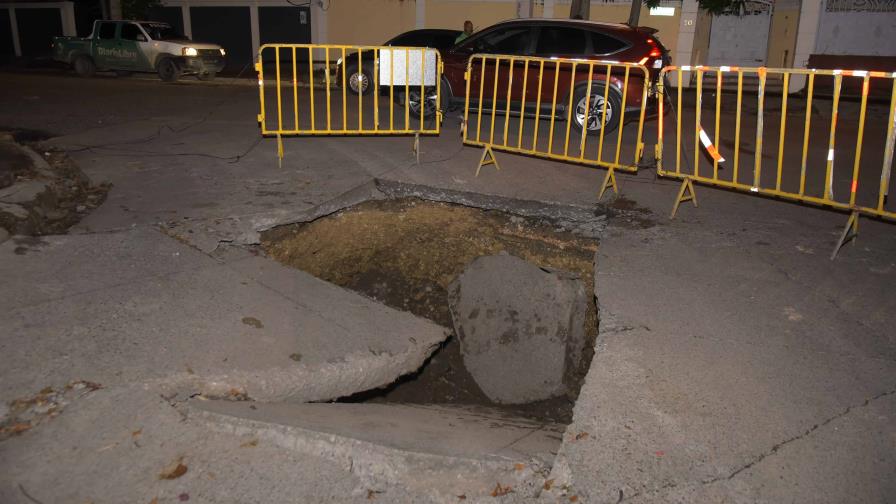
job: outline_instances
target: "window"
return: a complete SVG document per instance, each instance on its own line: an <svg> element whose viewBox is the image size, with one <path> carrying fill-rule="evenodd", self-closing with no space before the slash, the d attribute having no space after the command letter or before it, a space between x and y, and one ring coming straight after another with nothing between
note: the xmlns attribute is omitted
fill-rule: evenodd
<svg viewBox="0 0 896 504"><path fill-rule="evenodd" d="M528 27L515 27L495 30L475 38L473 48L476 52L488 52L492 53L514 55L525 54L529 51L531 36L531 29Z"/></svg>
<svg viewBox="0 0 896 504"><path fill-rule="evenodd" d="M99 35L98 33L100 39L115 39L116 25L115 23L101 23L99 29Z"/></svg>
<svg viewBox="0 0 896 504"><path fill-rule="evenodd" d="M627 44L615 38L596 32L592 32L592 45L594 54L603 55L611 54L619 51L625 48Z"/></svg>
<svg viewBox="0 0 896 504"><path fill-rule="evenodd" d="M141 23L142 28L147 32L152 40L185 40L186 38L169 25L162 23Z"/></svg>
<svg viewBox="0 0 896 504"><path fill-rule="evenodd" d="M560 55L584 55L586 51L586 43L585 32L580 29L568 27L552 27L548 26L541 29L535 55L543 56Z"/></svg>
<svg viewBox="0 0 896 504"><path fill-rule="evenodd" d="M145 41L145 37L137 25L129 23L122 25L121 30L121 34L120 38L124 40L139 41Z"/></svg>

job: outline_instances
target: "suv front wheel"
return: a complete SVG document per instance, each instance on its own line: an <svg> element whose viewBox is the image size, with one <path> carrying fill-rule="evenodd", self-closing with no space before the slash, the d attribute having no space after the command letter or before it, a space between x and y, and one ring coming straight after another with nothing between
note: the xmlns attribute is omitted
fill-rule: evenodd
<svg viewBox="0 0 896 504"><path fill-rule="evenodd" d="M618 127L622 104L619 92L612 85L607 93L605 83L601 81L592 82L590 99L587 96L588 88L587 84L579 85L575 90L572 102L572 109L567 112L567 119L572 121L573 126L577 132L581 132L587 116L587 135L599 135L603 126L605 135L612 132ZM606 118L601 119L605 109ZM604 104L606 94L606 107ZM586 105L588 109L586 114Z"/></svg>

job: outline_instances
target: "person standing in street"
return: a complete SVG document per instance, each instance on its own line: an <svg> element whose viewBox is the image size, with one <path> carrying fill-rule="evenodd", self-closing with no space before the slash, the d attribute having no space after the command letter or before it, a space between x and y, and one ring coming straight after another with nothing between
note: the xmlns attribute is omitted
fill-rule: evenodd
<svg viewBox="0 0 896 504"><path fill-rule="evenodd" d="M473 32L473 23L469 20L465 20L464 25L463 31L455 40L455 44L459 43L469 37Z"/></svg>

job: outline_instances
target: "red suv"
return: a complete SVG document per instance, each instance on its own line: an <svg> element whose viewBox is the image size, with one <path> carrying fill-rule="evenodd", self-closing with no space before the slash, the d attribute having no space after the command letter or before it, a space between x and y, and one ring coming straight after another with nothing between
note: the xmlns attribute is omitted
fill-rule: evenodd
<svg viewBox="0 0 896 504"><path fill-rule="evenodd" d="M584 59L639 63L650 69L650 83L645 83L642 72L630 71L625 108L639 110L641 106L643 86L655 83L659 70L670 62L668 52L654 35L657 31L651 28L577 20L520 19L502 22L479 31L450 49L442 51L444 64L443 104L464 104L466 89L464 76L470 56L477 53L508 55ZM555 65L545 65L542 78L541 97L542 117L552 109L555 76L557 72L557 99L555 111L558 117L568 119L571 114L568 109L570 88L573 94L574 127L581 132L586 103L590 103L588 134L600 132L606 77L605 70L596 67L592 77L592 97L586 101L588 71L578 67L573 76L572 65L560 65L558 72ZM480 81L484 75L487 91L483 93L483 107L506 106L507 83L509 63L502 60L498 78L498 96L496 105L491 103L494 75L494 62L490 59L483 74L481 60L476 59L471 74L470 90L472 105L478 106ZM511 109L525 98L528 113L533 113L538 91L538 69L530 64L527 88L523 93L523 65L519 62L513 69L513 86L510 93ZM624 68L612 70L606 110L606 131L612 131L618 126L624 80Z"/></svg>

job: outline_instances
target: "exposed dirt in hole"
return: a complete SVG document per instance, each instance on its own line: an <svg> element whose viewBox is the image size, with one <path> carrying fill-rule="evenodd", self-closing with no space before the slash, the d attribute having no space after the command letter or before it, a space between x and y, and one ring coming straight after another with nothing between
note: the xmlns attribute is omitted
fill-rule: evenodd
<svg viewBox="0 0 896 504"><path fill-rule="evenodd" d="M280 262L303 270L327 281L357 291L385 304L431 320L448 328L452 327L447 301L447 287L475 258L504 251L542 266L580 273L588 292L593 292L593 258L597 242L557 230L548 222L457 205L412 199L368 201L311 223L281 227L263 234L262 243L268 254ZM452 336L416 375L406 377L386 389L360 393L345 400L420 403L453 403L496 406L486 397L464 367L457 338ZM575 397L562 397L530 404L501 408L529 418L569 423ZM586 322L588 341L583 369L576 370L572 382L580 384L591 360L597 329L597 311L591 302Z"/></svg>

